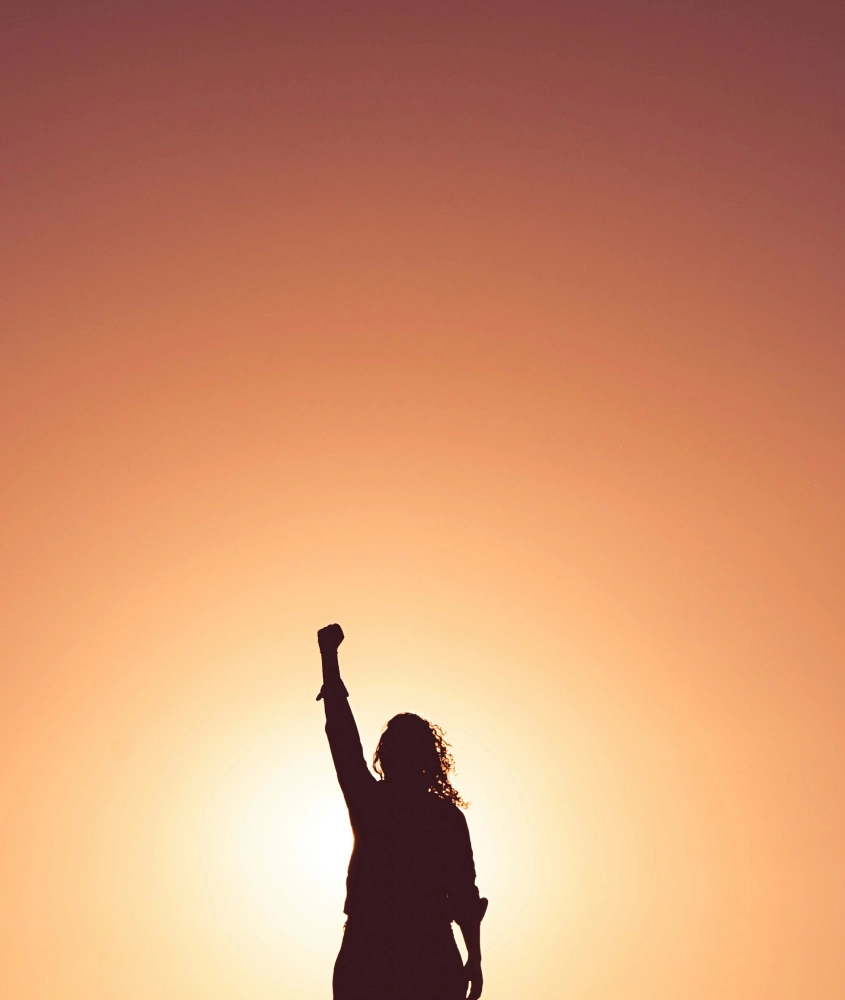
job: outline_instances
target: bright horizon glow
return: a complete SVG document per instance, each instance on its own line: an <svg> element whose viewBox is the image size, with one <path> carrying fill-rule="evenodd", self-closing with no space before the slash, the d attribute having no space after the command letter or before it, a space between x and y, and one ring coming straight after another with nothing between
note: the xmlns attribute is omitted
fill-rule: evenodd
<svg viewBox="0 0 845 1000"><path fill-rule="evenodd" d="M307 774L288 769L271 772L251 785L247 780L230 801L223 801L217 821L225 832L221 840L221 864L231 869L229 873L233 885L238 884L256 910L257 918L286 928L291 921L285 911L292 893L320 894L327 898L335 897L344 883L352 842L347 813L341 796L336 793L317 797L309 790Z"/></svg>

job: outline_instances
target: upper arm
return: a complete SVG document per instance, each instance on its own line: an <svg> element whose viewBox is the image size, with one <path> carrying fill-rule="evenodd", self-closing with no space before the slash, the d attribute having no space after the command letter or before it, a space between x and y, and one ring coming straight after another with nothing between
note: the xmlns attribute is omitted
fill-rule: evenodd
<svg viewBox="0 0 845 1000"><path fill-rule="evenodd" d="M356 723L347 699L343 694L325 694L324 699L326 718L326 732L338 780L348 806L352 809L376 782L366 763Z"/></svg>
<svg viewBox="0 0 845 1000"><path fill-rule="evenodd" d="M449 882L448 891L454 919L461 923L475 915L478 908L479 893L476 884L476 872L468 825L465 816L457 807L453 807L452 820L451 854L449 868Z"/></svg>

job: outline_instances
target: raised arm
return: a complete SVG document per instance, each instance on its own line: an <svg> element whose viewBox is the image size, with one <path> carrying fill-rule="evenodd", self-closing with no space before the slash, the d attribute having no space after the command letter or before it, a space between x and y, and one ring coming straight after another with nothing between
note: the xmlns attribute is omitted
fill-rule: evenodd
<svg viewBox="0 0 845 1000"><path fill-rule="evenodd" d="M367 767L357 726L348 701L348 692L340 677L338 654L338 648L344 637L341 627L336 623L320 629L317 633L322 662L323 685L316 699L324 702L326 722L325 728L338 780L349 808L353 809L359 799L376 780Z"/></svg>

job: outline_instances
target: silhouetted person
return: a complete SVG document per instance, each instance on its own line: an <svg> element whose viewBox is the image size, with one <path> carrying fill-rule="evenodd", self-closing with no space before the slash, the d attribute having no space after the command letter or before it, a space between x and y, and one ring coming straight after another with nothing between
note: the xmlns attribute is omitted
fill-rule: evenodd
<svg viewBox="0 0 845 1000"><path fill-rule="evenodd" d="M348 870L343 942L334 967L333 1000L464 1000L471 985L470 1000L481 995L480 922L488 905L476 888L473 856L467 824L459 806L464 804L449 780L454 764L440 728L409 712L392 718L380 738L373 760L380 781L369 770L339 669L337 651L344 637L340 626L334 623L317 632L323 667L323 684L319 696L325 704L326 731L337 775L349 812L355 842ZM461 927L469 958L464 967L451 927L453 919Z"/></svg>

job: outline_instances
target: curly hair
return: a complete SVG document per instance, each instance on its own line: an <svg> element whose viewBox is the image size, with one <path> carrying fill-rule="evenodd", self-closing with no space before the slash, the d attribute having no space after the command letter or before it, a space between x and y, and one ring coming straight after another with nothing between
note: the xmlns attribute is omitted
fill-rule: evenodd
<svg viewBox="0 0 845 1000"><path fill-rule="evenodd" d="M402 713L389 720L380 737L373 758L373 768L380 778L385 778L384 767L386 761L401 759L414 765L421 770L427 784L427 790L442 800L463 808L469 806L452 784L450 777L455 772L455 762L443 731L440 727L413 713Z"/></svg>

